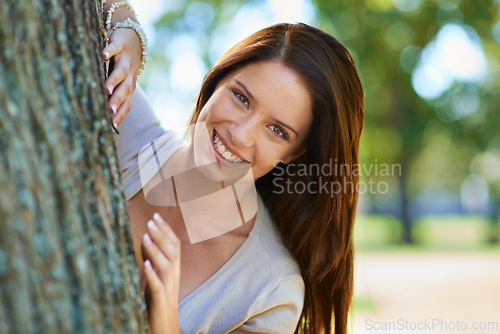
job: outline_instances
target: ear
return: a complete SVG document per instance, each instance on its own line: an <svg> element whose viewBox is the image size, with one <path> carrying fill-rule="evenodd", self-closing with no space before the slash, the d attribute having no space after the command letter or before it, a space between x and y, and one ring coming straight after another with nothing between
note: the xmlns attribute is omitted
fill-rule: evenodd
<svg viewBox="0 0 500 334"><path fill-rule="evenodd" d="M283 159L282 162L283 164L287 164L293 161L302 155L306 152L306 148L302 148L300 149L294 153L291 154Z"/></svg>

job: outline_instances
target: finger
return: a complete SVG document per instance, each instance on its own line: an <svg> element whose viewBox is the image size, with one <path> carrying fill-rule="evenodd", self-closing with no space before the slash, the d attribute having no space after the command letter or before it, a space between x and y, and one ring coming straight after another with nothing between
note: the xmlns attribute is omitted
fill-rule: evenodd
<svg viewBox="0 0 500 334"><path fill-rule="evenodd" d="M126 99L118 109L116 113L113 117L113 123L120 124L123 120L130 110L132 102L132 95L129 95Z"/></svg>
<svg viewBox="0 0 500 334"><path fill-rule="evenodd" d="M144 249L145 254L146 252L146 258L150 260L153 266L158 273L159 277L164 283L168 277L168 275L172 266L171 263L164 254L152 240L150 236L146 233L143 237L143 242L142 242Z"/></svg>
<svg viewBox="0 0 500 334"><path fill-rule="evenodd" d="M173 313L175 316L178 305L178 300L168 296L169 288L165 287L149 261L144 261L145 275L147 283L145 295L150 328L152 333L167 333L170 331L165 331L165 320L166 322L165 316ZM177 320L177 316L176 318L172 320ZM176 330L175 332L181 332Z"/></svg>
<svg viewBox="0 0 500 334"><path fill-rule="evenodd" d="M144 263L144 275L146 280L146 284L145 297L147 305L148 313L152 316L151 312L159 308L162 309L161 305L165 303L164 296L164 287L160 279L152 266L151 262L147 259Z"/></svg>
<svg viewBox="0 0 500 334"><path fill-rule="evenodd" d="M156 226L163 232L166 238L166 241L172 250L172 256L179 256L180 254L180 241L179 239L173 230L168 223L165 222L161 216L157 213L156 212L153 216L154 221ZM173 261L176 259L172 258L169 260Z"/></svg>
<svg viewBox="0 0 500 334"><path fill-rule="evenodd" d="M105 86L109 95L112 95L116 87L121 83L128 77L128 73L127 68L124 63L125 62L117 62L114 67L113 70L107 79L105 83Z"/></svg>
<svg viewBox="0 0 500 334"><path fill-rule="evenodd" d="M168 247L169 255L169 259L173 264L176 269L180 269L180 262L181 244L180 240L175 233L169 224L168 225L158 212L152 215L156 225L162 230L166 237L166 242L165 247Z"/></svg>
<svg viewBox="0 0 500 334"><path fill-rule="evenodd" d="M150 290L156 295L162 291L163 285L160 279L157 274L153 268L150 260L149 259L145 261L144 262L144 271L146 279L148 285ZM154 295L153 298L154 300Z"/></svg>
<svg viewBox="0 0 500 334"><path fill-rule="evenodd" d="M118 110L127 99L128 97L132 96L134 89L133 84L128 80L124 80L114 89L113 93L109 99L108 102L109 107L113 114L117 114Z"/></svg>
<svg viewBox="0 0 500 334"><path fill-rule="evenodd" d="M108 60L120 53L122 51L124 47L124 43L119 42L111 40L109 44L102 50L102 57L106 60Z"/></svg>
<svg viewBox="0 0 500 334"><path fill-rule="evenodd" d="M179 243L179 247L180 245L180 241L175 233L168 223L163 219L159 213L154 213L153 218L159 227L164 231L171 241L175 243Z"/></svg>
<svg viewBox="0 0 500 334"><path fill-rule="evenodd" d="M148 233L153 239L155 244L163 253L170 262L176 263L178 259L179 251L176 242L171 239L164 231L157 226L154 221L150 220L147 224Z"/></svg>

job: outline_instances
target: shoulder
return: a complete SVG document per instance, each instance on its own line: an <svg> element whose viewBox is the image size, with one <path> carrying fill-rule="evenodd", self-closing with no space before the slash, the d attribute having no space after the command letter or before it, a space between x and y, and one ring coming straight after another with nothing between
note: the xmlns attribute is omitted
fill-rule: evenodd
<svg viewBox="0 0 500 334"><path fill-rule="evenodd" d="M297 326L302 311L304 299L304 285L303 280L299 277L291 277L279 281L275 288L267 293L261 295L254 305L250 315L234 332L283 333L293 333Z"/></svg>
<svg viewBox="0 0 500 334"><path fill-rule="evenodd" d="M131 108L129 112L123 120L119 127L120 134L114 134L114 140L119 162L121 178L122 185L123 183L126 200L130 199L135 195L156 175L163 164L178 150L184 146L184 142L176 137L176 133L170 130L166 130L161 124L154 111L146 95L139 85L137 87L133 96Z"/></svg>
<svg viewBox="0 0 500 334"><path fill-rule="evenodd" d="M282 239L280 232L273 222L267 209L259 196L259 213L257 217L256 226L251 235L255 237L257 241L261 252L266 256L268 265L273 267L277 275L284 279L286 279L291 276L296 276L300 277L300 270L298 264L285 246Z"/></svg>

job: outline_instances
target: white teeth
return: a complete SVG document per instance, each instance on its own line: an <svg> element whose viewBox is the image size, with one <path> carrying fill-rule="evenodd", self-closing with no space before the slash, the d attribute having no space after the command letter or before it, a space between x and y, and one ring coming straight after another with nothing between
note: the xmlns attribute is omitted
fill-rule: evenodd
<svg viewBox="0 0 500 334"><path fill-rule="evenodd" d="M238 162L242 162L243 160L231 154L231 152L227 151L224 145L217 134L215 134L213 140L216 151L225 159L231 162L237 163Z"/></svg>

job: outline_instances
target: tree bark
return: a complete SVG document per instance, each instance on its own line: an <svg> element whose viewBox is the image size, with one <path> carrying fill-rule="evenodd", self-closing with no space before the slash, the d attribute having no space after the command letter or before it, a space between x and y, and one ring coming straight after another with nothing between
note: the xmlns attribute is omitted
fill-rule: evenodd
<svg viewBox="0 0 500 334"><path fill-rule="evenodd" d="M133 253L130 234L111 127L111 119L106 108L105 71L100 55L103 45L99 1L27 0L3 0L0 6L0 333L115 333L148 331L146 312Z"/></svg>

